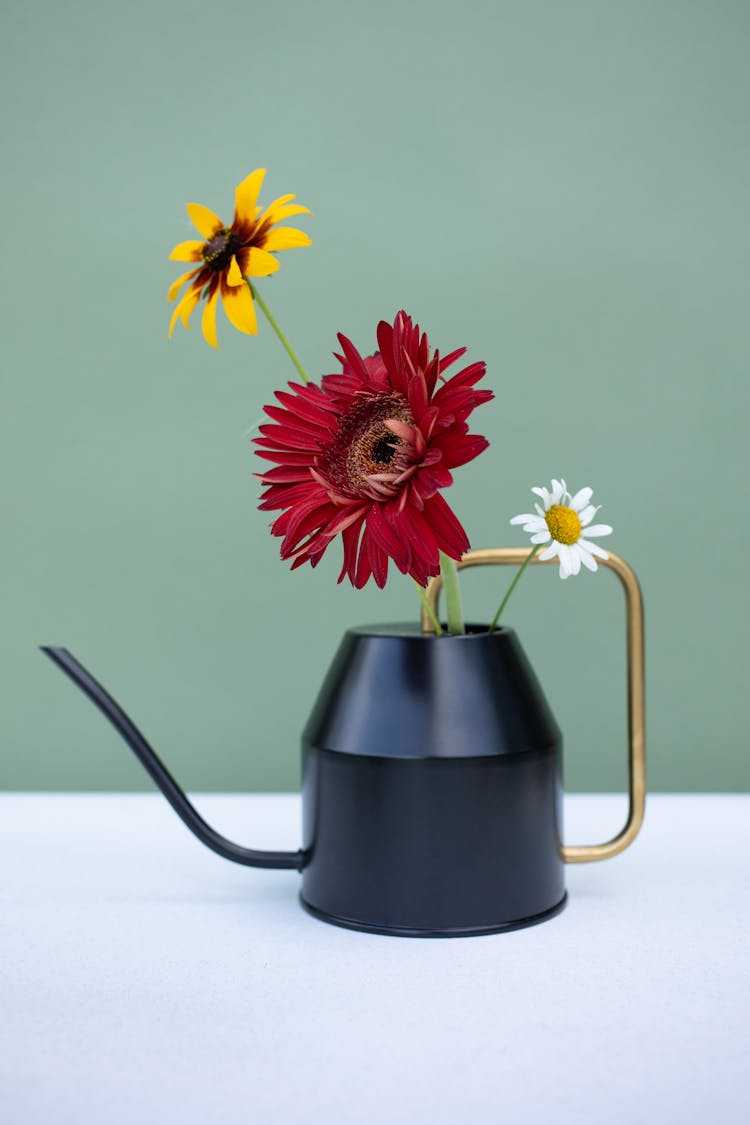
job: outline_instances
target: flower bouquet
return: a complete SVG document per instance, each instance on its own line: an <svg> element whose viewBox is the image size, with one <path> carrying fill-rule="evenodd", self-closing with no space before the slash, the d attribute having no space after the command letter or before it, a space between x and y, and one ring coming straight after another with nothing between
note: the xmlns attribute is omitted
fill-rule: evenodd
<svg viewBox="0 0 750 1125"><path fill-rule="evenodd" d="M475 408L493 398L493 391L479 387L487 368L479 361L453 371L467 350L461 347L442 356L404 310L390 323L382 319L376 329L377 351L365 356L344 334L339 334L338 371L312 382L259 291L256 279L275 273L280 266L275 252L310 245L310 238L299 229L277 225L289 217L310 213L289 194L262 208L258 200L266 170L258 168L236 186L234 218L229 226L204 205L188 203L187 212L201 238L176 245L169 257L195 266L169 286L169 300L178 300L168 329L171 337L178 319L187 327L197 304L204 299L201 327L207 343L217 348L216 312L219 296L228 321L242 333L257 334L256 302L277 335L301 379L276 392L277 404L265 406L266 423L254 439L259 457L275 466L258 474L265 487L259 508L281 513L270 526L272 534L281 538L281 559L291 561L292 569L307 563L314 567L332 542L340 537L343 549L341 576L360 589L372 578L380 588L387 582L389 561L414 580L435 634L444 632L425 593L430 579L440 574L445 588L448 633L464 633L456 565L471 547L465 529L441 493L452 484L455 469L479 456L490 444L485 437L469 432L469 418ZM532 546L522 570L544 546L540 561L558 558L561 578L580 573L581 565L594 572L608 554L592 540L612 533L610 525L592 523L598 509L591 503L592 488L570 492L564 480L552 480L551 488L535 487L535 512L511 519L530 533ZM520 571L494 616L489 631L494 632Z"/></svg>

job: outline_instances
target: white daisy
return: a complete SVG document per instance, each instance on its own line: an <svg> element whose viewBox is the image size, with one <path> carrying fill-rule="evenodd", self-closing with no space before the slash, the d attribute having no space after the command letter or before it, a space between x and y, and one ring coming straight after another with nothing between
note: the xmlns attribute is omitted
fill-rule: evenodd
<svg viewBox="0 0 750 1125"><path fill-rule="evenodd" d="M560 577L564 579L580 572L581 563L591 571L597 571L596 558L607 559L609 554L589 539L611 534L612 528L608 525L591 523L599 508L591 505L592 489L588 487L579 490L575 495L571 495L564 480L551 480L551 492L543 487L533 487L531 491L541 499L543 506L535 502L536 514L521 514L510 520L513 525L522 524L524 531L531 533L531 543L537 545L550 543L538 557L542 561L558 556L560 561Z"/></svg>

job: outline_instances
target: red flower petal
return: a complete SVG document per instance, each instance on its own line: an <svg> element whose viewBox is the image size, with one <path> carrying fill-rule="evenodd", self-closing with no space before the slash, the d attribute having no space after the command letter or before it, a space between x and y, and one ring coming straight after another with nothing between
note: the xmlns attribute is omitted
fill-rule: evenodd
<svg viewBox="0 0 750 1125"><path fill-rule="evenodd" d="M443 456L443 462L447 468L455 468L472 460L490 446L488 440L480 435L453 435L449 434L438 439Z"/></svg>
<svg viewBox="0 0 750 1125"><path fill-rule="evenodd" d="M405 573L408 569L411 552L408 540L400 537L388 514L390 509L386 506L375 503L367 511L367 532L393 560L401 571Z"/></svg>
<svg viewBox="0 0 750 1125"><path fill-rule="evenodd" d="M462 555L470 546L468 538L464 529L449 506L440 493L436 494L425 502L425 515L440 542L440 549L446 554L459 560Z"/></svg>

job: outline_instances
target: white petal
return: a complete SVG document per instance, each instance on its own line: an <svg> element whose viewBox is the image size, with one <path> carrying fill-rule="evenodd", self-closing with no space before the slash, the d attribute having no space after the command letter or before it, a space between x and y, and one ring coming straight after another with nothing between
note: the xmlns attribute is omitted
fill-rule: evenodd
<svg viewBox="0 0 750 1125"><path fill-rule="evenodd" d="M540 505L539 504L535 504L535 509L537 513L540 517L544 518L544 511Z"/></svg>
<svg viewBox="0 0 750 1125"><path fill-rule="evenodd" d="M548 542L551 538L549 530L545 529L544 531L539 531L531 536L531 544L540 544ZM528 528L523 530L529 530Z"/></svg>
<svg viewBox="0 0 750 1125"><path fill-rule="evenodd" d="M575 545L566 545L567 566L569 575L575 575L580 568L580 566L576 566L577 552Z"/></svg>
<svg viewBox="0 0 750 1125"><path fill-rule="evenodd" d="M569 558L572 576L579 575L581 564L581 557L577 547L577 545L569 547Z"/></svg>
<svg viewBox="0 0 750 1125"><path fill-rule="evenodd" d="M545 510L549 508L550 504L550 495L545 487L535 487L531 489L532 493L540 497L544 505Z"/></svg>
<svg viewBox="0 0 750 1125"><path fill-rule="evenodd" d="M578 512L579 519L583 527L589 524L599 509L593 505L588 505Z"/></svg>
<svg viewBox="0 0 750 1125"><path fill-rule="evenodd" d="M583 564L585 566L592 572L596 571L598 568L596 561L582 545L580 539L577 544L580 557Z"/></svg>
<svg viewBox="0 0 750 1125"><path fill-rule="evenodd" d="M572 568L569 555L569 550L568 546L564 544L560 544L559 554L560 560L560 577L564 579L568 577L572 572Z"/></svg>
<svg viewBox="0 0 750 1125"><path fill-rule="evenodd" d="M558 551L559 545L557 541L553 540L547 548L537 556L540 561L546 561L555 557L558 555Z"/></svg>
<svg viewBox="0 0 750 1125"><path fill-rule="evenodd" d="M593 537L608 535L612 533L612 527L605 524L599 524L586 527L585 536L595 536Z"/></svg>
<svg viewBox="0 0 750 1125"><path fill-rule="evenodd" d="M522 514L514 517L509 521L511 525L516 525L525 523L534 518L534 514L528 513L526 514Z"/></svg>
<svg viewBox="0 0 750 1125"><path fill-rule="evenodd" d="M559 503L562 497L565 493L565 487L563 482L553 479L551 483L552 484L551 503L555 505Z"/></svg>
<svg viewBox="0 0 750 1125"><path fill-rule="evenodd" d="M580 539L577 544L581 546L592 555L605 560L609 558L608 553L602 549L595 543L591 543L584 539Z"/></svg>
<svg viewBox="0 0 750 1125"><path fill-rule="evenodd" d="M570 500L570 506L578 513L588 505L593 494L593 488L586 487L579 490Z"/></svg>

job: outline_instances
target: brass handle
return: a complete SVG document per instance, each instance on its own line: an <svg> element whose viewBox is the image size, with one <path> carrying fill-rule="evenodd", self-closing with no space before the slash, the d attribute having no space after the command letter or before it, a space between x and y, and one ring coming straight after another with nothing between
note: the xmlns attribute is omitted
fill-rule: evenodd
<svg viewBox="0 0 750 1125"><path fill-rule="evenodd" d="M629 751L628 756L629 808L627 820L621 832L607 842L591 845L561 846L563 860L569 863L589 862L609 858L624 850L636 837L644 820L646 789L645 754L644 626L642 598L637 578L628 564L616 554L609 552L607 560L600 560L600 564L614 571L623 586L626 600L627 678ZM488 565L522 565L529 553L529 547L477 549L467 552L457 564L458 568ZM443 583L439 575L429 582L426 595L437 617L438 598ZM422 631L429 634L435 631L424 607L422 613ZM557 565L556 559L542 561L535 557L531 565Z"/></svg>

